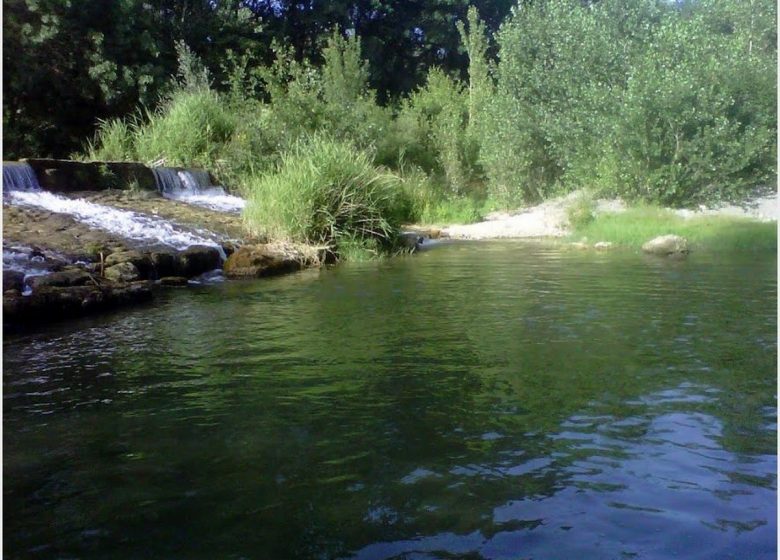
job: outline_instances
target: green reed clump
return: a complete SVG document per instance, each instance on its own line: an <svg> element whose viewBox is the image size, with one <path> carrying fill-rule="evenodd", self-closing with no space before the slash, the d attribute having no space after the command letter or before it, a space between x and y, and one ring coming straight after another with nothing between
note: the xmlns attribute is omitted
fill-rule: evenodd
<svg viewBox="0 0 780 560"><path fill-rule="evenodd" d="M208 167L215 163L223 146L229 141L236 127L236 119L227 109L225 104L215 92L208 90L178 91L156 112L148 115L148 123L137 130L135 145L139 158L147 162L163 160L166 165L193 165Z"/></svg>
<svg viewBox="0 0 780 560"><path fill-rule="evenodd" d="M337 253L341 242L354 246L356 240L371 248L391 249L394 245L400 223L405 219L408 205L405 201L397 176L374 166L371 154L357 149L348 143L321 136L317 136L297 142L291 150L284 154L275 171L250 178L244 186L248 201L244 214L245 223L251 231L272 238L327 246Z"/></svg>
<svg viewBox="0 0 780 560"><path fill-rule="evenodd" d="M92 161L132 161L137 159L135 147L134 124L121 119L110 119L108 120L99 120L97 131L93 140L87 142L86 151L86 159Z"/></svg>

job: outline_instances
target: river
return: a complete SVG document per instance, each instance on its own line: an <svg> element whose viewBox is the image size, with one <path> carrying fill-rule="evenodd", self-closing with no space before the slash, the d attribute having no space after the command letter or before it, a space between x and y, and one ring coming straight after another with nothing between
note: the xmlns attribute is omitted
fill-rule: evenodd
<svg viewBox="0 0 780 560"><path fill-rule="evenodd" d="M259 281L233 282L162 292L155 304L4 337L4 552L8 558L271 558L700 559L776 557L777 264L775 255L691 255L685 260L666 260L623 251L596 254L531 243L485 242L444 245L411 257L342 266Z"/></svg>

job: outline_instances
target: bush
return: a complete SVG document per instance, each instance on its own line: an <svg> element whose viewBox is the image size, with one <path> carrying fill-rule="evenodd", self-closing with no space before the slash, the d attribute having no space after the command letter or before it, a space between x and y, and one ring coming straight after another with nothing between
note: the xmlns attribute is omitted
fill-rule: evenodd
<svg viewBox="0 0 780 560"><path fill-rule="evenodd" d="M595 203L591 196L584 194L580 194L573 199L566 209L566 213L568 221L571 227L576 230L583 228L594 220L596 216L595 209Z"/></svg>
<svg viewBox="0 0 780 560"><path fill-rule="evenodd" d="M394 245L399 225L404 218L407 205L402 194L398 177L374 167L370 153L354 148L351 144L319 135L305 141L298 141L292 149L283 155L281 163L274 172L253 177L245 186L249 199L243 216L250 231L277 239L323 245L337 251L341 241L352 246L357 241L367 245L389 249Z"/></svg>

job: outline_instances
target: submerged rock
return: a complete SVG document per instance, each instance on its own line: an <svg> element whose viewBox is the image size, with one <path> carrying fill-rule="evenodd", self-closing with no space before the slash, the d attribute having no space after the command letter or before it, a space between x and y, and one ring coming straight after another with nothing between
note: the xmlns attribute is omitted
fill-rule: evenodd
<svg viewBox="0 0 780 560"><path fill-rule="evenodd" d="M209 271L220 268L221 262L221 257L219 252L215 247L195 245L190 247L179 254L179 272L181 276L190 277L196 276Z"/></svg>
<svg viewBox="0 0 780 560"><path fill-rule="evenodd" d="M594 244L594 249L599 250L608 250L613 248L613 242L602 241Z"/></svg>
<svg viewBox="0 0 780 560"><path fill-rule="evenodd" d="M224 267L224 272L227 277L234 278L254 278L295 271L303 268L305 264L299 255L288 253L270 245L247 245L236 250L226 261Z"/></svg>
<svg viewBox="0 0 780 560"><path fill-rule="evenodd" d="M657 237L649 241L642 246L642 250L647 253L658 255L681 255L689 252L688 243L686 239L680 236L671 234Z"/></svg>
<svg viewBox="0 0 780 560"><path fill-rule="evenodd" d="M12 270L3 270L3 283L2 285L3 291L13 290L22 291L24 286L23 285L25 276L24 272Z"/></svg>
<svg viewBox="0 0 780 560"><path fill-rule="evenodd" d="M186 277L176 276L167 276L160 278L159 283L162 286L188 286L188 280Z"/></svg>
<svg viewBox="0 0 780 560"><path fill-rule="evenodd" d="M105 269L104 274L106 279L116 282L132 282L140 279L141 275L137 267L130 262L123 262L109 267Z"/></svg>

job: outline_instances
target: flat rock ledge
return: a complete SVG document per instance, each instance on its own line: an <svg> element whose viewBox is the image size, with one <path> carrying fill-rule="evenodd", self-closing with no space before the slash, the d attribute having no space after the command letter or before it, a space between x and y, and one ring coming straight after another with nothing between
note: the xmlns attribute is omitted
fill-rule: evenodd
<svg viewBox="0 0 780 560"><path fill-rule="evenodd" d="M153 295L150 283L145 281L126 283L114 283L104 281L98 284L74 286L59 286L45 285L37 287L31 295L23 295L17 290L8 290L3 293L3 325L6 330L28 324L49 322L50 320L76 317L151 300Z"/></svg>

